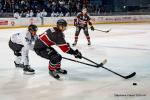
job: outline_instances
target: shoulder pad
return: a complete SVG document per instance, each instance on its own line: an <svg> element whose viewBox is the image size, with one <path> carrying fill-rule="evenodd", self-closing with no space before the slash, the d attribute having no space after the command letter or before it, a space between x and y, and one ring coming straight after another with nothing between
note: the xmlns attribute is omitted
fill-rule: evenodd
<svg viewBox="0 0 150 100"><path fill-rule="evenodd" d="M46 30L46 32L51 33L55 32L54 28L50 28Z"/></svg>
<svg viewBox="0 0 150 100"><path fill-rule="evenodd" d="M51 32L55 32L55 29L54 28L50 28Z"/></svg>

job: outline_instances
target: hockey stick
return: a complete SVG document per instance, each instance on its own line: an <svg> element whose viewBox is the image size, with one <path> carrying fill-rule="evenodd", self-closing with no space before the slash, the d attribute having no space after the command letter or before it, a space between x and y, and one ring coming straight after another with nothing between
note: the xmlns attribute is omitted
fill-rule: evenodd
<svg viewBox="0 0 150 100"><path fill-rule="evenodd" d="M61 58L68 60L79 63L90 66L94 67L99 68L99 66L94 65L83 62L72 59L64 57Z"/></svg>
<svg viewBox="0 0 150 100"><path fill-rule="evenodd" d="M130 75L124 76L117 73L107 68L102 65L101 64L102 63L99 64L87 58L82 56L82 58L88 61L97 65L97 66L101 65L99 66L101 67L119 76L125 79L127 79L131 78L136 75L136 72L131 73Z"/></svg>
<svg viewBox="0 0 150 100"><path fill-rule="evenodd" d="M82 58L98 66L101 65L87 58L82 56ZM103 66L102 64L101 66ZM107 60L106 59L106 61L107 61Z"/></svg>
<svg viewBox="0 0 150 100"><path fill-rule="evenodd" d="M136 72L133 72L133 73L127 76L124 76L119 74L103 66L101 66L101 63L96 65L88 64L88 63L80 62L81 61L73 60L74 59L66 58L66 57L62 57L64 59L72 61L97 68L101 67L125 79L127 79L131 78L136 75ZM94 63L96 64L95 62ZM90 61L90 60L88 59ZM85 58L85 57L84 57ZM93 61L92 62L93 62ZM103 62L102 62L103 63ZM104 65L104 64L103 64Z"/></svg>
<svg viewBox="0 0 150 100"><path fill-rule="evenodd" d="M107 33L111 31L111 29L104 31L105 30L93 29L95 30Z"/></svg>

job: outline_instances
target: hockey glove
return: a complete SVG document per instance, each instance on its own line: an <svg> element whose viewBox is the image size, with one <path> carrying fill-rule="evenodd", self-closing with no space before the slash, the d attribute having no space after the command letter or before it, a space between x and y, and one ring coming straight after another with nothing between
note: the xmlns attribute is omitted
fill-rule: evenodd
<svg viewBox="0 0 150 100"><path fill-rule="evenodd" d="M77 19L74 19L74 26L77 26Z"/></svg>
<svg viewBox="0 0 150 100"><path fill-rule="evenodd" d="M90 27L92 31L94 31L94 27L92 26Z"/></svg>
<svg viewBox="0 0 150 100"><path fill-rule="evenodd" d="M74 26L77 26L77 23L75 21Z"/></svg>
<svg viewBox="0 0 150 100"><path fill-rule="evenodd" d="M81 59L82 57L82 55L80 51L79 52L77 48L74 52L75 59L76 58L77 58Z"/></svg>
<svg viewBox="0 0 150 100"><path fill-rule="evenodd" d="M68 47L70 47L70 45L71 44L67 43Z"/></svg>

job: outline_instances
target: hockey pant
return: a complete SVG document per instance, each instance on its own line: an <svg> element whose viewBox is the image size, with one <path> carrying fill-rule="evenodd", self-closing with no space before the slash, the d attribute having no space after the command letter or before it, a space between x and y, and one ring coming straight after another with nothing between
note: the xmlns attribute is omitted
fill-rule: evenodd
<svg viewBox="0 0 150 100"><path fill-rule="evenodd" d="M22 57L21 53L20 53L23 47L23 45L14 43L10 40L9 42L9 46L14 52L15 57L16 56L15 62L18 64L21 62L21 55Z"/></svg>
<svg viewBox="0 0 150 100"><path fill-rule="evenodd" d="M85 35L89 43L90 41L90 37L88 31L88 27L84 27L76 26L75 38L75 42L76 42L78 41L78 37L80 33L81 29L83 29Z"/></svg>
<svg viewBox="0 0 150 100"><path fill-rule="evenodd" d="M48 48L43 48L39 50L40 49L35 49L36 54L40 56L49 60L49 66L48 67L50 71L53 71L59 68L60 68L61 64L62 57L59 53L55 51L55 49L51 47L46 47Z"/></svg>

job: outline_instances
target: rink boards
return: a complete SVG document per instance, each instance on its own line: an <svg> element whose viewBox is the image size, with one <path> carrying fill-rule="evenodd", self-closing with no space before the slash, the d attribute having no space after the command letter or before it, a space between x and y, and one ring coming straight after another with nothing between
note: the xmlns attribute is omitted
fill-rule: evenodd
<svg viewBox="0 0 150 100"><path fill-rule="evenodd" d="M22 28L27 26L31 24L36 24L36 25L45 27L48 26L54 26L56 24L57 20L61 18L65 19L68 23L69 25L73 25L73 22L75 17L42 17L44 18L37 17L33 17L31 18L17 18L19 19L13 18L0 18L0 29L7 28ZM150 21L150 16L148 15L126 15L122 16L91 16L91 20L93 24L107 24L124 23L149 23Z"/></svg>

